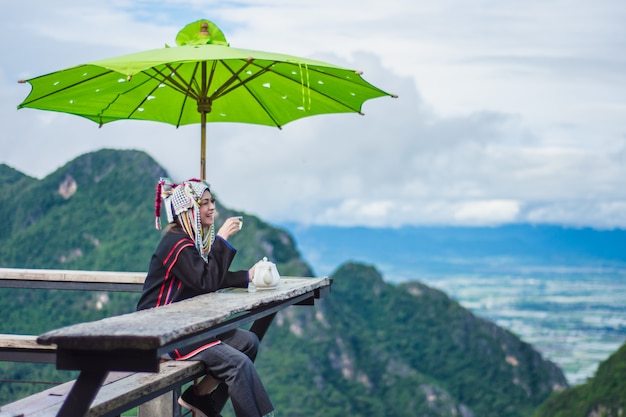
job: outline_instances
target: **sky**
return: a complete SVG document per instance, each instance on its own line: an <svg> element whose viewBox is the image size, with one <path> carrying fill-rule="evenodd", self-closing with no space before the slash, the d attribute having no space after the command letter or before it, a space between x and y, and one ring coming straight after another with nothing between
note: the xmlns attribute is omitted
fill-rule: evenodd
<svg viewBox="0 0 626 417"><path fill-rule="evenodd" d="M399 98L384 97L365 102L362 114L321 115L289 123L281 129L230 123L214 123L207 125L207 178L220 201L228 207L253 214L273 223L312 225L399 227L410 225L491 226L513 223L547 224L604 229L626 228L626 4L623 0L437 0L388 0L384 2L342 0L294 1L128 0L90 1L80 0L18 1L0 0L0 124L0 161L32 177L43 178L76 157L103 148L136 149L147 152L177 181L199 176L200 125L179 127L154 122L120 121L102 126L75 116L17 107L31 89L18 81L87 62L174 44L177 32L189 23L205 17L220 26L231 46L313 58L361 71L367 81Z"/></svg>

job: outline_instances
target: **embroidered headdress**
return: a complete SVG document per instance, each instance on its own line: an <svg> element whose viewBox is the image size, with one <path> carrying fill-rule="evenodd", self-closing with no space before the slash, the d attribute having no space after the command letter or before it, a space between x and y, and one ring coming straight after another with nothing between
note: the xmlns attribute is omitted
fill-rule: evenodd
<svg viewBox="0 0 626 417"><path fill-rule="evenodd" d="M155 222L156 228L160 230L161 200L163 203L169 223L173 223L177 217L180 225L183 229L194 241L196 247L205 260L207 259L210 247L214 239L214 230L213 225L206 229L202 227L199 209L202 196L205 191L210 191L210 186L208 182L195 179L191 179L182 183L178 184L173 183L169 178L161 178L157 184L155 203Z"/></svg>

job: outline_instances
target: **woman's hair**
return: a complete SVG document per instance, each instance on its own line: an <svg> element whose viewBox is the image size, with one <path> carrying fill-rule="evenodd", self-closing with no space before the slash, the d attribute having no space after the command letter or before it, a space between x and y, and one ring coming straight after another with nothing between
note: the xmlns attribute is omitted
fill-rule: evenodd
<svg viewBox="0 0 626 417"><path fill-rule="evenodd" d="M181 226L180 225L176 219L175 218L174 222L170 223L165 227L164 232L165 233L177 228L182 230Z"/></svg>

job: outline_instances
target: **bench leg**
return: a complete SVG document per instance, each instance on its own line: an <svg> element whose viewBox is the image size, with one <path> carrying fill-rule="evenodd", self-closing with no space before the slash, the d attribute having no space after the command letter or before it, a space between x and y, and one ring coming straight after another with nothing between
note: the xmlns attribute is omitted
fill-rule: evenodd
<svg viewBox="0 0 626 417"><path fill-rule="evenodd" d="M138 408L138 417L173 417L175 416L173 408L174 402L174 396L172 392L168 392L164 394L140 405Z"/></svg>
<svg viewBox="0 0 626 417"><path fill-rule="evenodd" d="M93 400L96 396L109 371L81 371L77 379L57 415L57 417L76 417L85 416Z"/></svg>
<svg viewBox="0 0 626 417"><path fill-rule="evenodd" d="M138 412L137 417L181 417L183 413L181 407L177 401L181 393L181 387L176 387L175 389L140 405L138 408Z"/></svg>

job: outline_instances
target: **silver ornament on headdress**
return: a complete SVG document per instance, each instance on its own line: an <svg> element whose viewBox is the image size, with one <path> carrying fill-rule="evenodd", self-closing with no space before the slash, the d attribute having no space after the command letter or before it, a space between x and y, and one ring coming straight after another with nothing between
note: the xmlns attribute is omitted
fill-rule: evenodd
<svg viewBox="0 0 626 417"><path fill-rule="evenodd" d="M198 180L189 180L179 184L173 184L169 178L161 178L159 183L161 187L161 195L165 208L169 224L173 222L177 215L180 219L180 223L184 230L194 239L196 247L205 260L208 258L208 252L214 239L214 230L212 224L206 232L202 227L199 209L202 196L205 191L210 191L210 186L207 182Z"/></svg>

